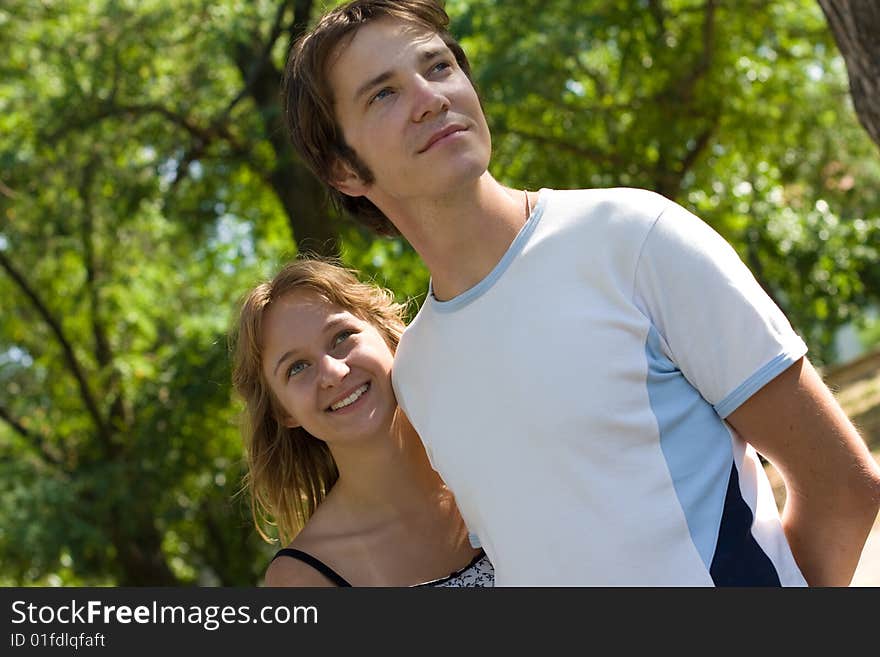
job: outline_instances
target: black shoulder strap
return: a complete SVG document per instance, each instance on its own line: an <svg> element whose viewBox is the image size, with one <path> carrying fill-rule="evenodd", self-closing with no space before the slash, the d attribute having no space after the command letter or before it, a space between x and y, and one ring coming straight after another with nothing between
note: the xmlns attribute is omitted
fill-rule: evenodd
<svg viewBox="0 0 880 657"><path fill-rule="evenodd" d="M340 587L351 587L351 584L328 566L316 558L309 554L300 550L292 548L283 548L277 552L273 558L273 561L281 556L287 556L304 562L311 566L325 576L335 584Z"/></svg>

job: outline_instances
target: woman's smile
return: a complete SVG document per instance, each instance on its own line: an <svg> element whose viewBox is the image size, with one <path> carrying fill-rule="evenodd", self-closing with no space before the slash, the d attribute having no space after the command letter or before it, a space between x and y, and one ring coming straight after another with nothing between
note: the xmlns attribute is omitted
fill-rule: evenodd
<svg viewBox="0 0 880 657"><path fill-rule="evenodd" d="M359 401L360 401L370 388L369 382L363 384L346 396L330 405L327 410L329 412L338 412L344 409L349 409Z"/></svg>

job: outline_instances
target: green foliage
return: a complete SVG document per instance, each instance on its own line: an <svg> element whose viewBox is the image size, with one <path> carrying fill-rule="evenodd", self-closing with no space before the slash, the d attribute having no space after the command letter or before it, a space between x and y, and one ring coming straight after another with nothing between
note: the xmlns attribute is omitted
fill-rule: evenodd
<svg viewBox="0 0 880 657"><path fill-rule="evenodd" d="M408 243L401 238L377 238L366 230L355 227L348 227L342 233L342 250L341 257L346 264L359 270L363 279L368 280L394 291L397 301L408 304L410 319L414 316L424 299L428 285L429 273L419 257Z"/></svg>
<svg viewBox="0 0 880 657"><path fill-rule="evenodd" d="M543 1L518 2L453 0L447 4L474 67L493 134L493 173L511 185L532 187L637 186L656 190L688 207L728 239L806 339L815 363L834 360L833 335L843 324L858 318L866 304L878 299L877 267L880 224L880 168L877 150L855 118L848 95L846 73L818 5L811 0L758 3Z"/></svg>
<svg viewBox="0 0 880 657"><path fill-rule="evenodd" d="M0 338L0 408L17 424L0 428L2 450L0 559L8 583L253 583L259 580L268 550L256 540L238 492L243 469L236 406L231 399L226 334L235 293L266 273L261 260L291 247L288 221L257 165L272 155L261 137L246 135L253 123L243 112L236 129L255 142L246 159L229 155L239 136L207 144L212 119L241 85L240 73L223 50L235 34L245 37L258 17L252 3L231 3L226 11L190 2L169 13L167 3L82 3L54 7L24 3L2 17L3 38L12 45L2 88L4 128L0 148L4 169L2 252L8 266L0 279L4 321ZM183 148L189 137L205 132L205 144Z"/></svg>
<svg viewBox="0 0 880 657"><path fill-rule="evenodd" d="M257 584L273 548L258 541L240 485L244 460L236 422L241 407L230 391L227 334L239 297L297 252L297 245L321 225L338 237L342 259L417 308L424 298L429 274L410 246L400 239L378 239L330 212L307 186L302 167L283 147L278 133L277 72L283 63L290 27L305 22L290 6L264 0L33 3L8 0L0 11L0 39L6 47L0 69L0 571L0 584ZM818 8L811 0L758 3L449 0L447 9L471 59L493 134L493 172L503 183L521 187L643 186L660 191L692 209L729 239L808 341L815 362L832 361L834 332L852 320L875 342L877 321L865 312L880 294L880 157L852 114L843 67Z"/></svg>

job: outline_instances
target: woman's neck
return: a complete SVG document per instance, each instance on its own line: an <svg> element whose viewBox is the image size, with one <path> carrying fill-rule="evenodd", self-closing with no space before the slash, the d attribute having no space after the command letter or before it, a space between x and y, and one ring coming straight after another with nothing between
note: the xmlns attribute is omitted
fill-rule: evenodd
<svg viewBox="0 0 880 657"><path fill-rule="evenodd" d="M342 505L366 518L389 519L409 513L424 513L425 504L435 501L442 505L445 499L451 499L451 495L441 479L431 466L423 445L414 429L402 413L398 411L390 429L390 434L361 445L331 449L339 471L339 478L328 496L334 499L334 504Z"/></svg>

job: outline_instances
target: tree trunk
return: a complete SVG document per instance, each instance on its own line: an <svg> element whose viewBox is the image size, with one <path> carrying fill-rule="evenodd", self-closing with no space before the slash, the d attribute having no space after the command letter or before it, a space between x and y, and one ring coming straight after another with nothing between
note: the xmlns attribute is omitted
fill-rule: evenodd
<svg viewBox="0 0 880 657"><path fill-rule="evenodd" d="M828 22L836 42L847 67L853 103L860 121L874 142L880 147L880 35L880 2L876 0L818 0Z"/></svg>
<svg viewBox="0 0 880 657"><path fill-rule="evenodd" d="M311 0L300 0L294 4L295 20L288 30L280 29L286 12L285 3L280 4L276 27L269 39L269 49L265 44L239 43L235 49L235 61L248 85L248 93L255 103L262 118L266 135L276 154L276 163L268 178L288 216L294 239L300 252L310 251L318 254L335 256L339 254L338 229L328 203L328 196L323 185L296 155L289 139L282 115L280 89L282 74L266 55L277 38L285 36L292 41L305 29L312 6Z"/></svg>
<svg viewBox="0 0 880 657"><path fill-rule="evenodd" d="M134 532L120 532L118 526L111 531L112 539L117 552L117 564L120 571L117 584L121 586L180 586L180 582L170 569L161 547L162 538L155 526L150 510L140 514L138 526ZM123 514L126 510L120 510Z"/></svg>
<svg viewBox="0 0 880 657"><path fill-rule="evenodd" d="M328 197L323 185L297 157L287 134L287 128L283 122L280 104L280 86L281 72L268 64L263 69L252 86L251 96L257 104L264 121L267 136L276 153L276 163L269 180L276 192L290 220L291 229L299 251L310 251L325 255L338 255L339 247L337 242L338 228L334 223L327 202Z"/></svg>

